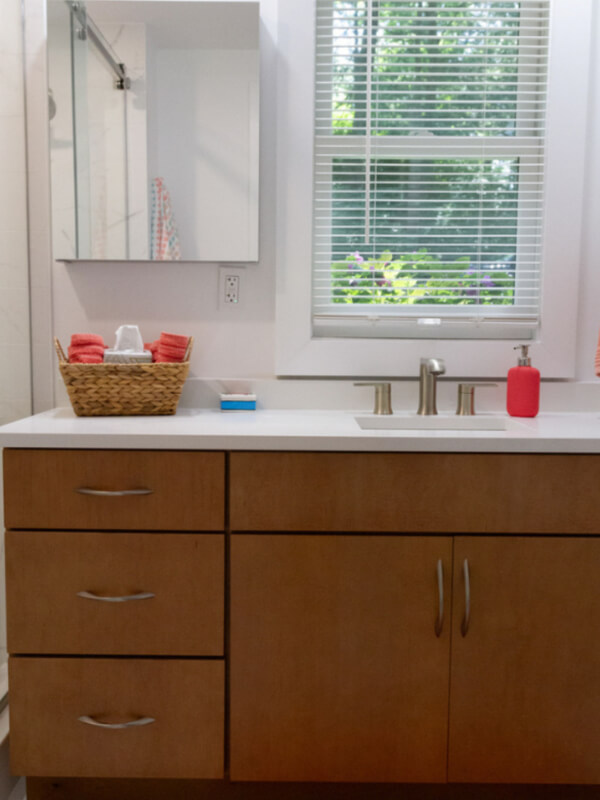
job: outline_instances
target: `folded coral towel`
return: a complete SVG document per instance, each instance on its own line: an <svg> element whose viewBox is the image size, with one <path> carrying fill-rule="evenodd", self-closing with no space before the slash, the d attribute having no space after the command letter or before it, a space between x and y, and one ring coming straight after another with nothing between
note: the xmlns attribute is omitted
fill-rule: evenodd
<svg viewBox="0 0 600 800"><path fill-rule="evenodd" d="M189 341L189 337L165 332L161 332L160 339L161 344L167 345L172 347L176 347L186 349Z"/></svg>
<svg viewBox="0 0 600 800"><path fill-rule="evenodd" d="M157 358L159 344L159 340L156 340L150 343L144 343L145 350L149 350L152 354L152 358L153 362L156 362Z"/></svg>
<svg viewBox="0 0 600 800"><path fill-rule="evenodd" d="M184 360L189 340L189 337L169 333L162 331L158 343L158 348L155 357L156 362L181 362Z"/></svg>
<svg viewBox="0 0 600 800"><path fill-rule="evenodd" d="M97 355L103 357L105 348L101 346L97 345L81 346L72 346L74 345L68 347L68 353L70 360L72 356L85 354L90 355Z"/></svg>
<svg viewBox="0 0 600 800"><path fill-rule="evenodd" d="M596 376L600 377L600 337L599 335L598 345L596 353L595 362L595 372Z"/></svg>
<svg viewBox="0 0 600 800"><path fill-rule="evenodd" d="M71 346L79 346L96 345L104 347L103 337L99 335L87 333L81 334L73 334L71 337Z"/></svg>
<svg viewBox="0 0 600 800"><path fill-rule="evenodd" d="M185 351L175 351L160 347L154 356L154 360L158 362L182 362L185 357Z"/></svg>
<svg viewBox="0 0 600 800"><path fill-rule="evenodd" d="M77 355L71 356L69 358L69 363L74 364L98 364L103 362L103 356L82 353Z"/></svg>
<svg viewBox="0 0 600 800"><path fill-rule="evenodd" d="M88 333L82 334L73 334L71 338L71 344L68 349L69 363L81 363L90 364L103 362L105 346L102 336Z"/></svg>
<svg viewBox="0 0 600 800"><path fill-rule="evenodd" d="M186 348L177 348L168 346L161 343L158 348L158 354L165 356L172 356L172 357L180 360L184 358L186 350Z"/></svg>
<svg viewBox="0 0 600 800"><path fill-rule="evenodd" d="M145 343L144 348L152 352L154 361L158 363L178 362L182 362L185 358L190 337L161 332L160 338L150 343Z"/></svg>

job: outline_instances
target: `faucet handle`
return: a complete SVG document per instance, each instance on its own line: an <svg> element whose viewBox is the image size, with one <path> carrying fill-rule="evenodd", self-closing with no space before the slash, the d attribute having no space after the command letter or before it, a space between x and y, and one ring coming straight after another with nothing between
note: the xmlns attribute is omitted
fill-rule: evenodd
<svg viewBox="0 0 600 800"><path fill-rule="evenodd" d="M458 398L456 415L467 416L475 415L474 398L475 400L475 387L497 387L498 383L459 383L458 388Z"/></svg>
<svg viewBox="0 0 600 800"><path fill-rule="evenodd" d="M393 414L391 406L391 384L388 382L355 382L354 386L360 387L365 386L371 386L375 388L374 409L373 413L376 415L389 415Z"/></svg>

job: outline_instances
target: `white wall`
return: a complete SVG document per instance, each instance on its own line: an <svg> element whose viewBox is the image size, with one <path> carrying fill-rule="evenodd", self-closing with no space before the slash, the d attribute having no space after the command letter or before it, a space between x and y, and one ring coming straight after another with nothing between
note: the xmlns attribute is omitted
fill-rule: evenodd
<svg viewBox="0 0 600 800"><path fill-rule="evenodd" d="M117 326L124 322L140 324L145 339L156 337L163 329L194 335L196 341L191 375L201 378L216 376L233 377L274 377L274 313L275 239L279 209L275 190L277 170L275 159L276 87L277 69L286 67L277 61L277 0L261 0L261 105L260 260L243 271L241 286L242 303L236 308L218 308L218 264L151 264L54 265L52 273L54 330L65 344L72 332L89 330L102 334L110 342ZM577 356L577 380L594 382L593 361L600 319L596 304L600 294L600 271L597 267L597 254L600 250L600 227L596 222L600 209L600 109L599 105L600 69L596 51L591 86L585 200L587 211L585 223ZM36 372L48 382L48 361L39 357ZM596 8L594 47L600 48L600 19ZM59 402L66 402L59 379L56 396ZM39 302L40 313L45 313L47 330L50 311ZM43 0L26 0L32 4Z"/></svg>
<svg viewBox="0 0 600 800"><path fill-rule="evenodd" d="M30 411L30 361L28 264L24 101L23 94L23 60L20 3L16 0L3 0L0 34L0 74L2 78L2 90L0 96L0 203L0 422L4 423Z"/></svg>
<svg viewBox="0 0 600 800"><path fill-rule="evenodd" d="M20 1L16 0L3 0L0 33L0 75L2 79L2 90L0 94L0 182L3 188L0 197L0 332L0 424L30 413L31 407L28 261L27 187L26 174L24 89L23 84L23 44ZM4 541L0 533L0 664L6 660L6 642L4 588ZM0 734L0 796L7 797L15 782L9 775L7 743ZM3 519L0 511L0 532L3 532Z"/></svg>
<svg viewBox="0 0 600 800"><path fill-rule="evenodd" d="M20 4L18 0L3 0L2 21L0 28L0 74L2 78L2 91L0 95L0 182L3 188L0 197L0 336L0 425L31 413L29 307L26 182L25 125L23 87L23 58ZM0 511L0 663L6 660L6 643L4 597L4 555L2 515Z"/></svg>
<svg viewBox="0 0 600 800"><path fill-rule="evenodd" d="M594 2L594 30L592 36L593 47L588 112L588 134L586 160L586 183L584 199L584 222L582 236L582 263L579 299L579 316L576 378L583 381L596 380L593 369L594 359L600 328L600 129L600 5Z"/></svg>

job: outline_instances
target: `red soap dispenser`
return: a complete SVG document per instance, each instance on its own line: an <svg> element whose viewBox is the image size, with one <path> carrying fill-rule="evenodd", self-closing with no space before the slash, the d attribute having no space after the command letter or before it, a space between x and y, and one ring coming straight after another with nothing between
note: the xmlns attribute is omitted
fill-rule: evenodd
<svg viewBox="0 0 600 800"><path fill-rule="evenodd" d="M521 349L521 355L518 360L518 366L512 368L508 371L507 388L507 410L509 415L517 417L534 417L538 414L539 408L540 384L540 371L531 365L531 360L528 354L529 345L518 345L514 349Z"/></svg>

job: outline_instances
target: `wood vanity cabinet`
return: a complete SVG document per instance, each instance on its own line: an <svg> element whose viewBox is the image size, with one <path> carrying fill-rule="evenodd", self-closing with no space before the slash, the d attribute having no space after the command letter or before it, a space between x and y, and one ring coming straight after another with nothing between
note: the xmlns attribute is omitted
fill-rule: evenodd
<svg viewBox="0 0 600 800"><path fill-rule="evenodd" d="M600 481L600 457L593 455L102 451L6 449L4 471L7 532L7 590L11 693L12 770L41 779L31 783L31 798L54 796L50 775L92 779L94 799L112 796L106 778L221 778L224 798L231 781L275 781L453 783L600 783L600 644L596 629L600 614L600 510L593 504ZM118 729L88 725L80 715L111 726L151 717L155 723ZM105 598L150 594L152 598L112 602Z"/></svg>
<svg viewBox="0 0 600 800"><path fill-rule="evenodd" d="M600 512L593 505L600 467L596 456L540 456L401 454L396 455L235 453L231 455L231 776L237 780L331 780L484 783L600 783L600 646L595 630L600 613L600 539L574 535L600 532ZM444 568L444 628L438 638L434 629L439 606L435 566L440 558ZM470 615L464 631L466 608L465 559L470 573Z"/></svg>

